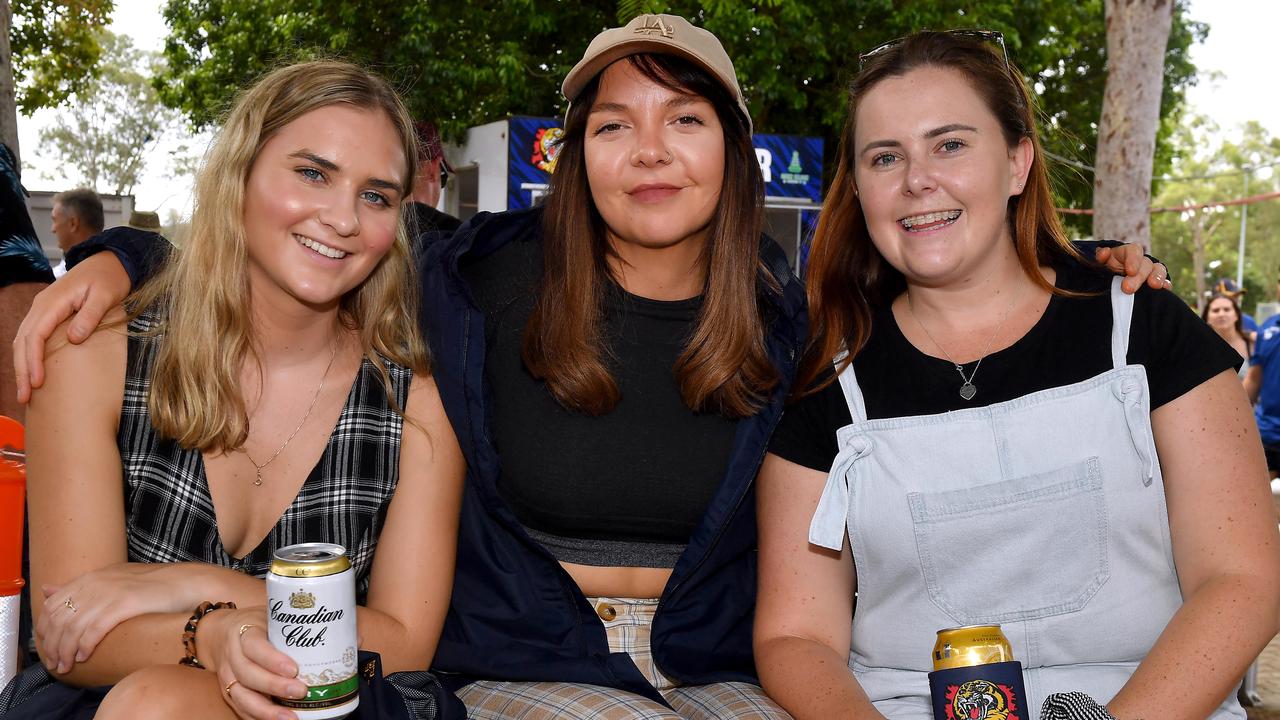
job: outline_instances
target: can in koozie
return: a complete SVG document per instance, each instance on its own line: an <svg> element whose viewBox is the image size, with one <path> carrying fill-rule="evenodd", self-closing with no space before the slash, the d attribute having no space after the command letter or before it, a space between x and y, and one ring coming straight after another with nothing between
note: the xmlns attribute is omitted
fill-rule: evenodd
<svg viewBox="0 0 1280 720"><path fill-rule="evenodd" d="M298 679L309 687L304 699L274 698L275 703L293 710L302 720L323 720L345 717L358 707L357 640L354 574L344 546L328 543L302 543L276 550L266 582L269 614L268 633L272 644L295 660L299 668Z"/></svg>
<svg viewBox="0 0 1280 720"><path fill-rule="evenodd" d="M1021 663L1013 659L1011 646L998 625L983 625L940 630L933 651L934 672L928 673L933 711L935 720L1032 720L1027 711Z"/></svg>

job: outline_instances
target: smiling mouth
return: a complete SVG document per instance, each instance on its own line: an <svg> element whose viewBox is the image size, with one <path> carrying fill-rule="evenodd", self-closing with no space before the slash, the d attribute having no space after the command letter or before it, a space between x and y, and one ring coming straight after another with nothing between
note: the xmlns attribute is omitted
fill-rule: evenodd
<svg viewBox="0 0 1280 720"><path fill-rule="evenodd" d="M295 240L300 244L326 257L337 259L345 257L348 253L344 251L328 246L305 236L294 234Z"/></svg>
<svg viewBox="0 0 1280 720"><path fill-rule="evenodd" d="M909 232L920 232L934 230L953 224L962 214L961 210L951 210L927 213L905 217L899 220L900 225Z"/></svg>
<svg viewBox="0 0 1280 720"><path fill-rule="evenodd" d="M627 194L634 199L643 202L655 202L667 199L678 193L681 189L680 187L662 184L655 184L651 185L642 185L632 189Z"/></svg>

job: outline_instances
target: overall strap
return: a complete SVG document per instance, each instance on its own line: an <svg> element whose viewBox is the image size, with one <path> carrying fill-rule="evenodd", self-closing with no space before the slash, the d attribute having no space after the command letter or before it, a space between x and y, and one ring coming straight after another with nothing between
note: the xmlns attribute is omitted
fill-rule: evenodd
<svg viewBox="0 0 1280 720"><path fill-rule="evenodd" d="M853 364L851 361L839 375L838 380L850 411L851 417L854 422L859 422L867 420L864 398L857 380ZM842 351L835 359L834 363L837 367L847 356L847 352Z"/></svg>
<svg viewBox="0 0 1280 720"><path fill-rule="evenodd" d="M1134 301L1134 295L1125 293L1121 288L1122 276L1116 276L1112 281L1110 296L1113 316L1113 325L1111 339L1111 344L1113 368L1120 368L1128 364L1127 358Z"/></svg>

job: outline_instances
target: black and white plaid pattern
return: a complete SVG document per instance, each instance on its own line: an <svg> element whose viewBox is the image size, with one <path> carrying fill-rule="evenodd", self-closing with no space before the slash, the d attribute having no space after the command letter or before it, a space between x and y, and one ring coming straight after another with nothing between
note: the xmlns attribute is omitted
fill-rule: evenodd
<svg viewBox="0 0 1280 720"><path fill-rule="evenodd" d="M1114 716L1087 694L1079 692L1050 694L1045 700L1041 709L1040 720L1115 720Z"/></svg>
<svg viewBox="0 0 1280 720"><path fill-rule="evenodd" d="M379 374L369 359L364 360L325 451L296 498L262 543L242 559L231 557L221 543L200 452L179 447L176 442L158 436L151 424L147 406L152 361L160 338L138 336L152 327L155 318L144 316L130 323L129 360L118 438L125 481L129 561L138 562L203 562L232 568L256 577L266 576L274 550L301 542L331 542L346 547L357 579L357 601L363 603L377 539L398 480L402 417L390 406ZM409 369L387 362L394 397L401 408L405 407L412 373Z"/></svg>

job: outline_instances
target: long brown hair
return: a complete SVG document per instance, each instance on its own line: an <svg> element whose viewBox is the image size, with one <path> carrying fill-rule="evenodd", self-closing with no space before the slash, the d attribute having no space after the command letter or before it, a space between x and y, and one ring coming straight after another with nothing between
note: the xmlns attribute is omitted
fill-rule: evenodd
<svg viewBox="0 0 1280 720"><path fill-rule="evenodd" d="M1201 314L1203 320L1208 323L1209 319L1210 309L1213 302L1219 299L1225 299L1229 301L1235 313L1235 320L1233 326L1237 336L1244 340L1247 348L1252 352L1252 343L1244 330L1243 321L1243 314L1239 303L1235 295L1219 292L1215 292L1210 297L1203 307Z"/></svg>
<svg viewBox="0 0 1280 720"><path fill-rule="evenodd" d="M1055 294L1061 293L1038 272L1038 266L1063 255L1082 260L1068 240L1056 211L1034 118L1032 98L1020 74L992 44L973 37L942 32L920 32L869 58L849 87L847 116L838 147L836 171L811 245L807 281L810 327L808 340L795 387L800 394L812 393L833 381L832 362L843 350L848 352L835 372L842 371L871 336L872 309L890 301L906 288L904 276L885 261L872 242L857 194L855 179L856 150L854 140L858 100L880 82L925 66L949 69L962 73L1000 124L1007 146L1014 148L1025 138L1033 145L1033 159L1023 192L1009 199L1008 218L1020 266L1036 284Z"/></svg>
<svg viewBox="0 0 1280 720"><path fill-rule="evenodd" d="M205 158L195 182L195 202L189 231L181 249L172 253L164 270L127 301L133 315L157 308L162 324L154 334L162 337L152 370L149 410L156 431L189 449L226 450L241 447L248 433L248 419L239 375L245 357L257 358L250 308L243 212L247 179L262 146L284 126L315 109L341 104L385 114L397 132L406 160L405 174L399 181L403 201L394 243L367 279L340 299L339 318L343 326L356 331L363 354L377 368L388 391L391 383L380 356L425 373L430 364L417 330L418 284L414 279L404 216L416 169L416 142L409 116L394 89L382 78L349 63L323 60L297 64L273 70L239 95Z"/></svg>
<svg viewBox="0 0 1280 720"><path fill-rule="evenodd" d="M766 352L757 281L770 278L760 261L763 186L746 119L722 85L697 66L671 55L642 54L625 57L643 76L672 91L706 98L714 107L725 134L724 180L702 255L707 274L703 302L696 325L673 369L685 405L694 410L738 418L754 414L780 379ZM537 299L523 336L523 361L531 373L542 380L563 407L595 416L613 410L620 398L618 386L607 366L603 330L603 303L610 274L607 260L612 251L606 238L604 222L590 195L584 152L587 120L599 87L599 74L572 102L543 217L544 268Z"/></svg>

